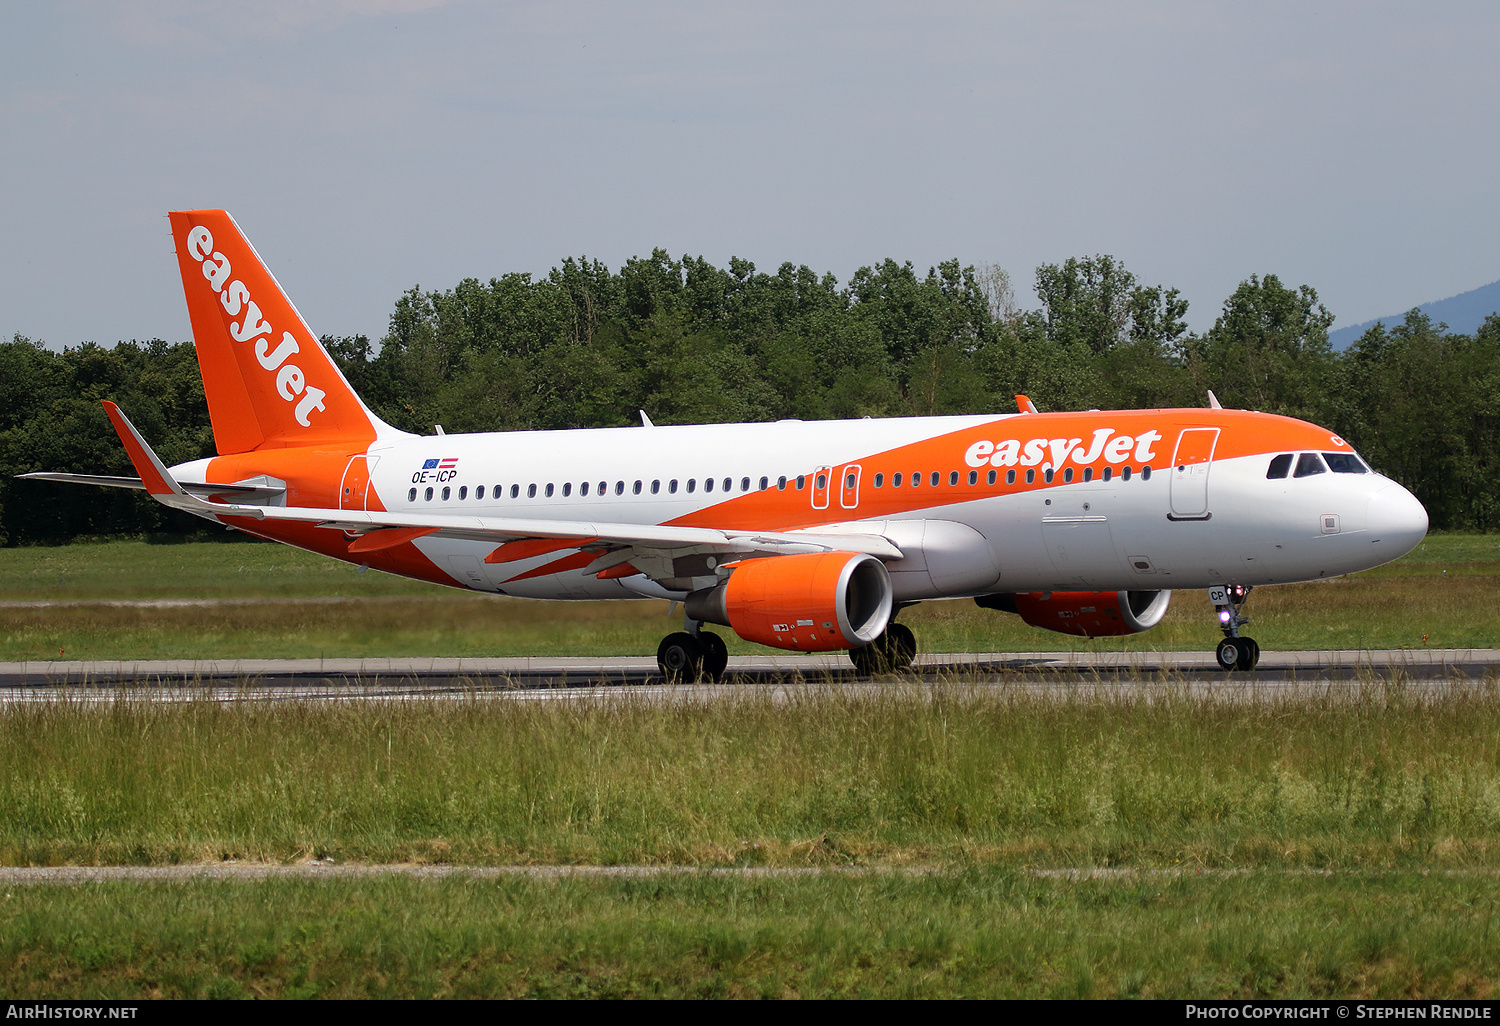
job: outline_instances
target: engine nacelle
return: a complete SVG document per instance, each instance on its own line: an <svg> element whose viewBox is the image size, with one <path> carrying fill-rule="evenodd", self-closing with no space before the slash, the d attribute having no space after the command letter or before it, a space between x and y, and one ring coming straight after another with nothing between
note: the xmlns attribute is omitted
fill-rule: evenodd
<svg viewBox="0 0 1500 1026"><path fill-rule="evenodd" d="M874 641L885 629L894 607L890 578L883 563L872 555L849 552L828 552L750 559L734 564L727 583L690 594L685 603L687 615L697 620L728 625L743 639L782 649L802 651L824 651L862 647Z"/></svg>
<svg viewBox="0 0 1500 1026"><path fill-rule="evenodd" d="M1016 613L1029 625L1057 632L1086 637L1119 636L1142 632L1156 626L1167 612L1171 591L1079 592L1041 592L986 595L975 599L980 606Z"/></svg>

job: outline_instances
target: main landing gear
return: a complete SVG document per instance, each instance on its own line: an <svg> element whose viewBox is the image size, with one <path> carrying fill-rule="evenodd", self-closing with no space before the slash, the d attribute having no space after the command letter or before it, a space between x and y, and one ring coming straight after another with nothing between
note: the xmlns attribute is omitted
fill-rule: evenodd
<svg viewBox="0 0 1500 1026"><path fill-rule="evenodd" d="M1209 598L1216 608L1219 625L1225 637L1216 648L1216 658L1221 669L1245 671L1255 669L1260 655L1260 647L1254 639L1240 635L1239 629L1250 622L1241 612L1251 590L1251 586L1231 585L1230 586L1209 588Z"/></svg>
<svg viewBox="0 0 1500 1026"><path fill-rule="evenodd" d="M717 634L700 630L696 621L689 620L685 625L689 629L668 635L659 646L657 656L659 669L669 683L693 682L704 676L715 683L722 679L727 668L728 655L726 643Z"/></svg>
<svg viewBox="0 0 1500 1026"><path fill-rule="evenodd" d="M850 659L859 674L865 676L902 671L910 667L917 651L916 640L912 631L900 623L889 623L884 631L870 645L849 650Z"/></svg>

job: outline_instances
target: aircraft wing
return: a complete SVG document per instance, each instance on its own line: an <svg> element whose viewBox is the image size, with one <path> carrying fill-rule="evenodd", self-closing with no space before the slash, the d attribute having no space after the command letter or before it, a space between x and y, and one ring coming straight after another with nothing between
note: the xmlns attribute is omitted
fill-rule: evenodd
<svg viewBox="0 0 1500 1026"><path fill-rule="evenodd" d="M902 558L902 549L880 535L756 531L660 525L366 511L325 508L267 506L236 502L206 501L179 484L115 403L103 403L146 489L158 502L202 516L313 523L320 527L362 535L352 545L351 552L374 551L426 536L493 542L498 546L488 562L508 562L570 548L584 548L600 555L586 570L597 573L637 560L644 562L686 552L720 554L737 559L840 550L866 553L888 561ZM213 494L222 495L230 488L215 485Z"/></svg>

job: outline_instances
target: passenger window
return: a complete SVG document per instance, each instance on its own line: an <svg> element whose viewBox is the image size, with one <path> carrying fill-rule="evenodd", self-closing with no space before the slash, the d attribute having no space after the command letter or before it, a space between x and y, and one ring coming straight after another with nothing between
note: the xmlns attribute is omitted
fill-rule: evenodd
<svg viewBox="0 0 1500 1026"><path fill-rule="evenodd" d="M551 498L554 493L554 487L553 483L547 483L545 487L545 496Z"/></svg>
<svg viewBox="0 0 1500 1026"><path fill-rule="evenodd" d="M1093 467L1085 467L1083 473L1083 481L1087 483L1091 481L1093 477Z"/></svg>
<svg viewBox="0 0 1500 1026"><path fill-rule="evenodd" d="M819 473L816 478L816 488L821 490L827 487L827 475Z"/></svg>
<svg viewBox="0 0 1500 1026"><path fill-rule="evenodd" d="M565 482L562 487L562 497L568 497L571 495L572 487L571 482Z"/></svg>
<svg viewBox="0 0 1500 1026"><path fill-rule="evenodd" d="M643 481L637 480L633 483L632 490L633 494L637 495L641 494L643 486Z"/></svg>
<svg viewBox="0 0 1500 1026"><path fill-rule="evenodd" d="M416 499L417 493L417 488L413 488L409 490L408 501L413 503Z"/></svg>
<svg viewBox="0 0 1500 1026"><path fill-rule="evenodd" d="M1342 473L1363 474L1367 472L1367 468L1358 457L1347 453L1326 453L1322 454L1330 469L1335 473Z"/></svg>
<svg viewBox="0 0 1500 1026"><path fill-rule="evenodd" d="M1103 470L1102 479L1106 482L1111 481L1113 474L1113 468L1107 465Z"/></svg>
<svg viewBox="0 0 1500 1026"><path fill-rule="evenodd" d="M949 475L949 487L957 486L959 477L958 471L951 471Z"/></svg>
<svg viewBox="0 0 1500 1026"><path fill-rule="evenodd" d="M424 501L432 501L434 492L433 488L429 487L425 489Z"/></svg>
<svg viewBox="0 0 1500 1026"><path fill-rule="evenodd" d="M919 472L913 472L910 479L911 483L911 487L920 487L923 480L923 475Z"/></svg>
<svg viewBox="0 0 1500 1026"><path fill-rule="evenodd" d="M705 480L704 485L704 492L712 492L714 489L714 479L710 478Z"/></svg>
<svg viewBox="0 0 1500 1026"><path fill-rule="evenodd" d="M588 496L590 491L590 486L589 482L582 482L579 487L580 496Z"/></svg>
<svg viewBox="0 0 1500 1026"><path fill-rule="evenodd" d="M485 486L480 486L476 487L475 498L478 500L482 500L485 495Z"/></svg>
<svg viewBox="0 0 1500 1026"><path fill-rule="evenodd" d="M1035 469L1031 468L1026 471L1026 483L1029 484L1034 483L1035 479Z"/></svg>
<svg viewBox="0 0 1500 1026"><path fill-rule="evenodd" d="M1266 479L1283 479L1287 477L1290 471L1294 454L1280 454L1272 459L1266 474Z"/></svg>
<svg viewBox="0 0 1500 1026"><path fill-rule="evenodd" d="M759 481L759 490L764 491L768 489L769 485L769 479L763 475Z"/></svg>
<svg viewBox="0 0 1500 1026"><path fill-rule="evenodd" d="M510 497L514 499L519 497L519 484L513 484L510 489Z"/></svg>
<svg viewBox="0 0 1500 1026"><path fill-rule="evenodd" d="M678 489L678 481L674 479L669 480L668 490L669 494L675 494Z"/></svg>
<svg viewBox="0 0 1500 1026"><path fill-rule="evenodd" d="M787 486L787 479L784 475L778 478L777 486L778 490L785 490Z"/></svg>
<svg viewBox="0 0 1500 1026"><path fill-rule="evenodd" d="M884 473L878 473L874 475L873 482L875 488L882 488L884 483Z"/></svg>
<svg viewBox="0 0 1500 1026"><path fill-rule="evenodd" d="M607 482L602 481L597 484L597 495L603 497L607 491Z"/></svg>
<svg viewBox="0 0 1500 1026"><path fill-rule="evenodd" d="M1317 453L1303 453L1299 455L1294 473L1295 479L1325 473L1326 469Z"/></svg>
<svg viewBox="0 0 1500 1026"><path fill-rule="evenodd" d="M527 495L528 498L535 498L537 493L537 485L533 483L528 486Z"/></svg>
<svg viewBox="0 0 1500 1026"><path fill-rule="evenodd" d="M622 495L624 491L624 481L617 481L615 488L615 495Z"/></svg>
<svg viewBox="0 0 1500 1026"><path fill-rule="evenodd" d="M660 493L660 479L653 479L651 486L651 494L655 495Z"/></svg>
<svg viewBox="0 0 1500 1026"><path fill-rule="evenodd" d="M442 501L449 501L452 489L448 486L444 486L442 490L441 497Z"/></svg>
<svg viewBox="0 0 1500 1026"><path fill-rule="evenodd" d="M732 479L727 477L722 481L722 489L724 492L728 492L732 491Z"/></svg>
<svg viewBox="0 0 1500 1026"><path fill-rule="evenodd" d="M1074 469L1070 467L1064 469L1064 482L1069 484L1073 480L1074 474Z"/></svg>
<svg viewBox="0 0 1500 1026"><path fill-rule="evenodd" d="M1009 485L1014 485L1016 478L1016 472L1013 468L1007 471L1006 478L1006 483Z"/></svg>
<svg viewBox="0 0 1500 1026"><path fill-rule="evenodd" d="M978 476L977 471L970 470L968 477L968 483L970 486L977 484Z"/></svg>
<svg viewBox="0 0 1500 1026"><path fill-rule="evenodd" d="M997 483L997 471L993 469L988 471L987 480L987 484L992 486Z"/></svg>
<svg viewBox="0 0 1500 1026"><path fill-rule="evenodd" d="M751 484L749 476L741 479L741 492L747 492L750 490Z"/></svg>
<svg viewBox="0 0 1500 1026"><path fill-rule="evenodd" d="M804 490L806 485L806 475L798 475L795 481L795 486L797 490Z"/></svg>
<svg viewBox="0 0 1500 1026"><path fill-rule="evenodd" d="M899 472L893 475L892 482L892 487L901 487L903 480L903 474Z"/></svg>
<svg viewBox="0 0 1500 1026"><path fill-rule="evenodd" d="M932 487L938 487L940 480L940 472L931 472L930 483ZM956 483L956 473L955 475L955 479L954 483Z"/></svg>
<svg viewBox="0 0 1500 1026"><path fill-rule="evenodd" d="M686 491L690 494L694 492L696 488L696 479L688 479L686 486Z"/></svg>
<svg viewBox="0 0 1500 1026"><path fill-rule="evenodd" d="M1132 468L1126 465L1121 471L1122 480L1128 482L1132 476Z"/></svg>
<svg viewBox="0 0 1500 1026"><path fill-rule="evenodd" d="M1149 480L1152 475L1152 469L1149 465L1141 467L1141 474L1142 480Z"/></svg>
<svg viewBox="0 0 1500 1026"><path fill-rule="evenodd" d="M1048 468L1044 473L1044 481L1049 484L1053 482L1055 474L1055 470Z"/></svg>

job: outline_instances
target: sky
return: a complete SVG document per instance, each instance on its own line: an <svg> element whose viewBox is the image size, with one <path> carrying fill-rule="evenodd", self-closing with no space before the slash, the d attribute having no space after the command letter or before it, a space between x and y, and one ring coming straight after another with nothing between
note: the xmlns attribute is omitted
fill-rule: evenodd
<svg viewBox="0 0 1500 1026"><path fill-rule="evenodd" d="M444 2L440 0L146 0L38 3L0 0L0 338L19 334L54 346L191 336L165 212L217 206L230 211L317 333L381 337L400 293L523 271L541 275L568 255L598 258L613 267L657 247L724 265L735 255L771 271L787 260L848 280L857 268L891 257L924 271L946 258L1008 269L1025 307L1038 264L1111 253L1143 282L1181 289L1194 330L1206 330L1239 282L1256 273L1314 287L1342 326L1388 314L1500 279L1500 206L1497 201L1500 6L1492 3L1270 2L946 2Z"/></svg>

